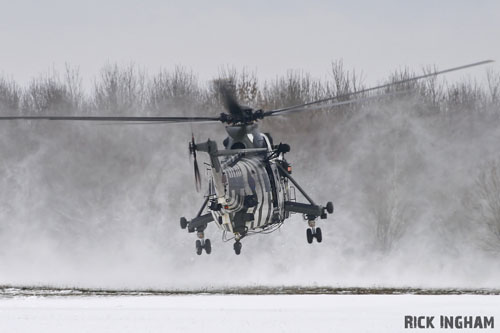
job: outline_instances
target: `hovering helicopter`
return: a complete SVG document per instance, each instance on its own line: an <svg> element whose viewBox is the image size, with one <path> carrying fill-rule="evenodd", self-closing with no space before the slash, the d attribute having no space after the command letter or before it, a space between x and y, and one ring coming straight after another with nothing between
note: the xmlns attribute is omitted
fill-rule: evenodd
<svg viewBox="0 0 500 333"><path fill-rule="evenodd" d="M49 120L72 121L102 121L140 123L207 123L220 122L226 125L225 129L228 135L223 142L224 149L220 149L215 141L196 143L193 135L188 147L190 153L194 158L194 171L196 188L200 189L201 179L197 159L197 152L207 153L210 160L210 176L208 190L202 205L195 217L189 220L184 217L180 217L180 227L191 233L196 232L198 238L195 243L197 255L201 255L204 249L208 255L212 250L210 239L205 239L204 232L209 223L213 223L225 234L230 233L234 242L233 249L238 256L241 252L243 238L258 233L269 233L279 228L292 213L300 213L307 222L306 237L308 243L313 243L314 239L320 244L323 238L321 228L316 226L318 218L325 219L335 210L331 201L324 205L316 204L293 177L291 164L285 159L285 154L290 153L290 146L285 143L274 144L271 134L260 133L257 122L268 117L282 116L300 112L305 112L365 101L375 98L380 98L380 95L351 99L354 96L446 73L493 62L492 59L475 63L434 72L350 93L278 109L266 111L245 106L239 104L232 89L223 83L219 87L227 113L222 113L216 117L150 117L134 116L126 117L92 116L1 116L0 120ZM307 202L297 202L295 196L295 188L302 194ZM402 93L397 91L381 95L386 96Z"/></svg>

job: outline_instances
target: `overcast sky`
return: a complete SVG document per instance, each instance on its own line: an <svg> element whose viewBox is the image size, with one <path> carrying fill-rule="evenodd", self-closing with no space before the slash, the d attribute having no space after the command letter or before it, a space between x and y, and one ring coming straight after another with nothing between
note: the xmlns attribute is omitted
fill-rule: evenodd
<svg viewBox="0 0 500 333"><path fill-rule="evenodd" d="M135 63L151 72L180 65L190 68L204 80L213 77L221 66L229 65L254 71L261 77L268 79L284 73L289 69L301 69L319 78L326 78L332 60L342 59L348 67L363 71L366 83L371 83L386 77L388 72L406 65L419 70L422 65L434 64L442 68L488 59L500 60L500 0L459 1L441 0L398 1L394 0L364 1L280 1L265 0L243 1L214 0L210 1L120 0L88 0L84 1L54 0L0 0L0 73L24 84L31 78L54 68L61 70L66 63L79 68L84 78L89 81L95 77L103 65L109 62L123 64ZM462 75L482 75L485 69L476 69ZM498 62L493 68L500 70Z"/></svg>

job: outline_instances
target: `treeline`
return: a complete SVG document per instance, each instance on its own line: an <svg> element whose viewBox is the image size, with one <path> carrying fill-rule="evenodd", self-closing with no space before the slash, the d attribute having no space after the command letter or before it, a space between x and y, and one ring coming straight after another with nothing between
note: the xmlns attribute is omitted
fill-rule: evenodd
<svg viewBox="0 0 500 333"><path fill-rule="evenodd" d="M409 233L431 236L438 232L446 241L446 249L459 249L469 243L477 243L500 254L500 163L494 139L500 114L500 73L486 69L482 84L471 79L449 84L443 76L395 86L377 93L383 96L387 92L406 91L403 96L382 97L384 102L377 105L373 100L344 106L326 116L320 112L295 114L282 121L273 117L261 123L264 130L272 132L276 139L283 138L294 147L293 158L297 170L306 169L310 175L317 170L323 176L327 165L327 175L335 185L321 186L315 190L330 200L332 193L349 199L343 200L343 210L357 213L358 220L368 220L362 235L374 235L374 243L385 253L397 248ZM215 115L223 111L217 83L224 79L231 82L240 103L268 110L361 91L366 88L361 73L346 68L341 61L334 61L327 79L317 79L304 72L291 71L270 81L261 81L255 73L231 68L224 69L211 81L201 82L195 73L182 67L149 75L136 66L105 65L91 85L85 85L79 71L68 66L63 73L52 72L35 78L24 87L14 81L0 77L0 115L58 114L63 115ZM66 151L72 152L84 142L93 142L91 151L86 149L93 172L85 174L89 168L80 166L74 158L64 159L59 166L60 170L67 170L67 160L74 162L73 168L81 171L89 188L89 203L105 214L110 202L95 198L114 197L117 186L124 186L120 176L106 188L99 185L101 177L109 179L108 168L120 166L133 177L145 162L139 158L149 161L151 152L137 146L137 141L126 137L116 140L106 131L85 132L74 133L73 129L59 129L53 147L67 143ZM133 155L138 161L132 169L128 168L131 156L121 155L128 163L116 163L112 160L103 161L102 156L107 156L110 145L129 145ZM3 132L6 147L15 148L1 156L18 156L18 140L30 141L29 132L10 131L6 126ZM431 72L435 68L426 68L421 71L397 70L379 83L384 84ZM191 135L187 130L185 136L172 136L172 150L184 148ZM144 205L156 207L158 213L163 211L164 196L152 196ZM41 161L25 162L33 170L44 171L36 164L45 165L52 156L40 154ZM80 184L72 171L66 178L71 188L78 188ZM346 243L358 243L354 233L345 234ZM164 189L181 188L172 177ZM17 158L10 158L11 172L18 163ZM37 139L46 135L46 129L40 127ZM419 230L427 222L432 233ZM138 187L139 197L145 191L141 180ZM25 177L14 176L13 182L25 181ZM378 112L362 112L365 105ZM177 171L176 159L167 159ZM24 182L19 188L25 189L34 187ZM347 220L345 230L350 230L351 221ZM76 202L80 202L79 194L73 193ZM471 241L471 234L480 239ZM10 198L10 190L4 197Z"/></svg>
<svg viewBox="0 0 500 333"><path fill-rule="evenodd" d="M0 111L4 114L37 114L47 112L66 114L160 114L164 115L185 113L202 110L213 113L220 112L220 95L215 83L222 79L231 81L241 103L264 109L272 109L302 103L333 96L347 94L359 91L366 87L363 82L363 76L353 70L346 69L341 60L332 63L329 79L317 79L306 73L298 71L291 71L270 81L260 81L255 73L229 68L221 70L219 76L208 82L201 82L193 72L182 67L178 67L170 71L166 70L150 75L136 66L105 65L89 89L84 89L83 80L78 70L68 66L63 73L52 72L32 79L27 86L22 87L13 80L0 77ZM500 104L500 73L489 70L486 74L485 85L472 80L449 84L442 78L433 78L394 87L390 90L411 90L412 94L420 97L421 109L427 112L472 111L498 111ZM394 82L422 73L405 69L394 71L383 83ZM435 69L429 67L422 71L427 73Z"/></svg>

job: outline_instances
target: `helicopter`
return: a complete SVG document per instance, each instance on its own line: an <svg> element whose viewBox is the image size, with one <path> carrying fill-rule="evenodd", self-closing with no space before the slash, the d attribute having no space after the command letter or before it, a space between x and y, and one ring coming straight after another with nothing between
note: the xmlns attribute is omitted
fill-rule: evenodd
<svg viewBox="0 0 500 333"><path fill-rule="evenodd" d="M284 156L292 150L287 143L274 144L272 136L259 130L258 123L268 117L284 116L301 112L306 112L356 103L407 92L403 90L390 92L391 87L454 71L460 70L493 62L491 59L430 73L306 103L272 110L264 110L240 105L230 84L220 83L218 87L226 111L215 117L198 116L192 117L98 116L0 116L0 120L45 120L68 121L127 122L132 124L151 123L165 124L192 123L210 123L219 122L225 125L227 136L222 143L224 148L220 149L216 142L209 139L205 142L196 143L193 134L187 148L194 161L194 174L197 191L201 186L201 178L197 158L197 152L207 153L210 161L208 187L202 204L195 217L189 219L180 217L180 227L191 233L196 233L195 247L197 255L212 253L211 241L205 238L205 231L210 223L214 224L221 230L226 241L234 240L233 248L236 255L240 255L244 238L255 234L270 233L278 229L294 213L302 214L303 218L307 223L306 240L310 245L315 240L319 243L323 241L322 229L317 226L318 220L324 220L335 211L332 201L322 205L315 202L292 176L292 165ZM386 88L385 94L359 97L364 94ZM297 202L295 190L299 190L306 202ZM233 236L227 239L227 233Z"/></svg>

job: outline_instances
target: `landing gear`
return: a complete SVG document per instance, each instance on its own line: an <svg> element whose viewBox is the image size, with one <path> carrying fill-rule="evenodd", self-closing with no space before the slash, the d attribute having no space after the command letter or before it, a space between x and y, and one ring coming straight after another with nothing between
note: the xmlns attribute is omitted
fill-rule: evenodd
<svg viewBox="0 0 500 333"><path fill-rule="evenodd" d="M318 243L322 243L322 233L321 228L317 227L315 227L316 221L314 220L309 220L307 224L311 227L306 230L307 243L312 244L314 237Z"/></svg>
<svg viewBox="0 0 500 333"><path fill-rule="evenodd" d="M201 255L202 253L203 248L200 240L196 240L196 251L197 255Z"/></svg>
<svg viewBox="0 0 500 333"><path fill-rule="evenodd" d="M201 255L204 249L207 254L210 254L211 252L211 243L209 239L204 240L204 233L201 231L200 230L197 234L197 235L199 239L195 241L197 242L195 243L196 249L196 251L197 255Z"/></svg>
<svg viewBox="0 0 500 333"><path fill-rule="evenodd" d="M187 225L188 227L188 222L186 218L185 217L181 217L180 220L180 225L181 229L186 229Z"/></svg>
<svg viewBox="0 0 500 333"><path fill-rule="evenodd" d="M207 254L210 254L212 249L211 247L211 243L209 239L204 239L204 231L207 227L207 224L214 221L211 213L202 214L208 203L209 197L207 196L196 217L191 220L187 220L184 216L180 218L180 225L181 229L187 229L189 233L197 233L198 240L196 240L195 245L197 255L201 255L204 249Z"/></svg>
<svg viewBox="0 0 500 333"><path fill-rule="evenodd" d="M334 207L332 202L328 202L326 206L326 209L329 214L332 214L334 211Z"/></svg>
<svg viewBox="0 0 500 333"><path fill-rule="evenodd" d="M236 255L240 255L242 246L241 242L239 240L235 242L233 246L234 250Z"/></svg>
<svg viewBox="0 0 500 333"><path fill-rule="evenodd" d="M316 233L313 235L315 236L318 243L321 243L322 241L322 233L321 228L317 227L319 228L316 228Z"/></svg>
<svg viewBox="0 0 500 333"><path fill-rule="evenodd" d="M313 238L312 229L310 228L309 227L306 231L307 241L310 245L313 241Z"/></svg>
<svg viewBox="0 0 500 333"><path fill-rule="evenodd" d="M207 254L210 254L211 252L211 244L210 239L206 239L208 240L205 240L205 250Z"/></svg>
<svg viewBox="0 0 500 333"><path fill-rule="evenodd" d="M328 215L334 213L334 207L332 202L327 202L326 206L316 205L312 199L307 194L293 178L287 168L285 168L287 164L280 165L278 162L276 165L280 171L280 174L290 180L306 199L310 203L300 203L293 201L285 201L285 211L288 213L302 213L305 221L308 221L309 228L306 231L307 242L311 245L315 237L318 243L322 243L322 232L320 228L316 228L316 218L326 219Z"/></svg>

